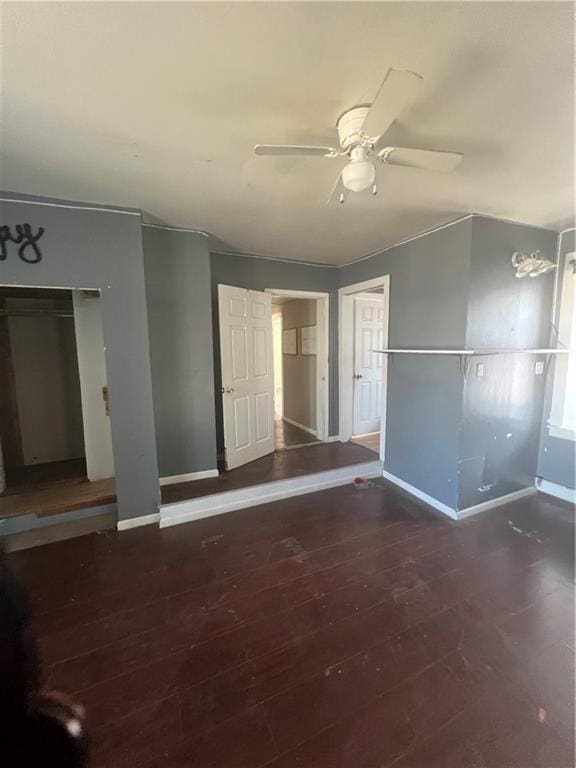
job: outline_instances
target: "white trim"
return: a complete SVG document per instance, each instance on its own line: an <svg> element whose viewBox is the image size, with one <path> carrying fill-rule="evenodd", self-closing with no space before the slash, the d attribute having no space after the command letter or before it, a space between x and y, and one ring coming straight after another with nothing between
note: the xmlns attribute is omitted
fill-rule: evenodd
<svg viewBox="0 0 576 768"><path fill-rule="evenodd" d="M388 251L406 244L423 237L452 226L458 224L471 218L480 218L528 227L538 229L545 229L545 231L556 232L556 230L544 228L538 225L534 225L510 219L474 212L424 231L379 250L375 251L351 261L338 265L343 267L348 266L387 252ZM573 230L572 227L558 234Z"/></svg>
<svg viewBox="0 0 576 768"><path fill-rule="evenodd" d="M353 411L354 331L353 299L355 294L361 293L380 286L384 288L383 295L384 311L388 313L388 330L389 324L390 290L390 275L384 275L340 288L338 292L338 300L339 372L339 420L340 438L342 442L347 442L353 435ZM383 368L382 397L379 458L385 460L386 421L387 403L387 367ZM388 345L388 334L383 342Z"/></svg>
<svg viewBox="0 0 576 768"><path fill-rule="evenodd" d="M360 294L377 287L385 286L390 280L390 275L386 274L353 284L347 285L339 288L339 295ZM376 298L378 298L378 294L375 294Z"/></svg>
<svg viewBox="0 0 576 768"><path fill-rule="evenodd" d="M117 527L117 531L123 531L138 527L154 524L160 522L160 512L148 515L132 518L122 520L118 520Z"/></svg>
<svg viewBox="0 0 576 768"><path fill-rule="evenodd" d="M395 248L406 244L431 234L462 222L475 216L481 216L481 214L476 214L472 213L425 231L419 233L406 239L397 242L391 245L350 261L338 266L349 266L384 253Z"/></svg>
<svg viewBox="0 0 576 768"><path fill-rule="evenodd" d="M103 207L94 207L87 205L60 203L51 202L36 200L30 200L6 198L0 198L0 202L35 205L79 210L112 213L116 213L126 215L140 216L142 215L140 211L130 211L119 209Z"/></svg>
<svg viewBox="0 0 576 768"><path fill-rule="evenodd" d="M556 334L556 345L562 344L566 347L573 347L576 343L576 339L572 338L574 334L574 324L576 317L576 278L573 273L573 267L576 256L574 250L564 254L563 270L557 269L554 291L552 323ZM548 424L549 434L553 437L564 439L574 440L574 430L564 423L569 420L567 411L571 403L569 399L570 385L575 363L574 358L567 357L557 359L554 366L552 382L552 394ZM558 240L557 263L560 264L562 249L562 234ZM564 351L575 353L574 349Z"/></svg>
<svg viewBox="0 0 576 768"><path fill-rule="evenodd" d="M323 441L327 443L336 442L345 442L347 441L342 441L340 435L336 435L332 436L329 436Z"/></svg>
<svg viewBox="0 0 576 768"><path fill-rule="evenodd" d="M202 230L194 229L190 228L161 225L146 222L142 222L142 227L155 228L170 231L182 232L191 233L202 235L208 238L211 236L208 233Z"/></svg>
<svg viewBox="0 0 576 768"><path fill-rule="evenodd" d="M317 431L298 422L287 417L283 416L282 420L316 437L317 437Z"/></svg>
<svg viewBox="0 0 576 768"><path fill-rule="evenodd" d="M560 439L564 439L572 441L576 441L576 431L560 425L548 424L547 428L550 436Z"/></svg>
<svg viewBox="0 0 576 768"><path fill-rule="evenodd" d="M388 472L383 470L382 474L383 478L398 486L412 495L453 519L458 520L458 512L438 500Z"/></svg>
<svg viewBox="0 0 576 768"><path fill-rule="evenodd" d="M286 289L266 288L265 292L280 296L285 296L316 301L316 325L319 330L317 337L316 372L316 431L312 433L321 441L326 442L329 431L329 392L330 372L329 361L330 339L330 294L326 292L318 292ZM309 428L292 421L297 426L310 432Z"/></svg>
<svg viewBox="0 0 576 768"><path fill-rule="evenodd" d="M161 528L254 506L347 484L353 481L355 477L373 478L380 477L382 463L378 460L277 481L164 505L160 508L160 524Z"/></svg>
<svg viewBox="0 0 576 768"><path fill-rule="evenodd" d="M423 237L460 223L474 217L482 218L541 229L540 225L533 225L480 213L471 213L424 231L405 239L396 242L386 247L349 261L338 264L316 262L237 251L230 251L219 249L210 249L211 253L229 256L235 256L283 262L293 264L332 269L338 269L352 265L379 255ZM50 202L44 201L7 198L0 198L0 202L39 205L79 210L96 211L138 216L142 218L142 211L131 211L114 208ZM192 229L181 227L173 227L142 222L142 226L152 227L169 230L197 233L210 238L211 234L202 230ZM574 228L568 228L557 234L561 235L574 230Z"/></svg>
<svg viewBox="0 0 576 768"><path fill-rule="evenodd" d="M535 482L537 491L553 496L562 500L576 504L576 490L568 487L557 484L539 477L537 477Z"/></svg>
<svg viewBox="0 0 576 768"><path fill-rule="evenodd" d="M240 257L282 262L286 263L333 269L336 269L346 265L331 264L319 262L313 262L296 259L291 259L283 257L276 257L259 254L249 253L237 251L230 251L219 249L211 249L210 253L227 256L240 256Z"/></svg>
<svg viewBox="0 0 576 768"><path fill-rule="evenodd" d="M375 292L372 293L367 291L367 292L357 294L353 295L355 300L378 301L384 302L384 293L383 291L379 293Z"/></svg>
<svg viewBox="0 0 576 768"><path fill-rule="evenodd" d="M218 477L220 472L216 469L207 470L171 476L160 477L160 485L162 486L209 478Z"/></svg>
<svg viewBox="0 0 576 768"><path fill-rule="evenodd" d="M468 517L488 510L514 501L525 497L533 495L537 492L533 486L516 491L463 509L458 512L458 519L464 519Z"/></svg>
<svg viewBox="0 0 576 768"><path fill-rule="evenodd" d="M306 299L323 299L329 297L329 293L325 292L320 292L286 289L273 289L267 288L264 292L271 293L274 295Z"/></svg>
<svg viewBox="0 0 576 768"><path fill-rule="evenodd" d="M394 243L381 249L340 264L332 264L279 257L275 257L238 251L230 251L219 249L211 249L212 253L230 256L238 256L283 262L317 267L338 269L355 264L387 252L401 246L472 218L481 218L534 228L543 229L538 225L533 225L513 220L496 217L491 215L474 212L465 215ZM569 228L558 234L570 231L574 228ZM554 232L556 230L545 230Z"/></svg>

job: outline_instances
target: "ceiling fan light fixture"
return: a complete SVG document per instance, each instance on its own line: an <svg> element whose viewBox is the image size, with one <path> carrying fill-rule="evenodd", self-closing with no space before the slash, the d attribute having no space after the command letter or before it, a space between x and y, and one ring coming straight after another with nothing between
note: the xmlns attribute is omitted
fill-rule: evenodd
<svg viewBox="0 0 576 768"><path fill-rule="evenodd" d="M342 172L342 182L346 189L353 192L360 192L374 185L376 174L375 165L368 159L362 159L356 160L352 159L344 168Z"/></svg>

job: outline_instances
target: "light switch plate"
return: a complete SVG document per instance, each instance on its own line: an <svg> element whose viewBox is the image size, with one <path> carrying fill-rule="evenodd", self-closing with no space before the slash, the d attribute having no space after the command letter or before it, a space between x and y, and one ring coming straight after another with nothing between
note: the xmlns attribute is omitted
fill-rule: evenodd
<svg viewBox="0 0 576 768"><path fill-rule="evenodd" d="M542 361L536 361L535 366L535 375L542 375L544 371L544 362Z"/></svg>
<svg viewBox="0 0 576 768"><path fill-rule="evenodd" d="M479 362L476 366L476 373L477 377L483 377L484 375L484 363Z"/></svg>

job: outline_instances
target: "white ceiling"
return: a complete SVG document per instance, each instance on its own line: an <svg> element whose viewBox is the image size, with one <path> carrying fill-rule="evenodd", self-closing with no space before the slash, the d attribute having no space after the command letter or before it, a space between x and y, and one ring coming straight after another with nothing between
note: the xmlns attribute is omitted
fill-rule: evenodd
<svg viewBox="0 0 576 768"><path fill-rule="evenodd" d="M337 3L21 3L2 4L2 187L12 191L145 209L150 221L206 230L222 249L329 263L345 263L472 210L559 229L569 223L574 209L574 55L572 3L537 2ZM335 120L347 107L371 100L389 66L411 68L426 78L418 99L389 130L390 143L465 152L465 161L455 174L445 176L399 167L382 168L379 196L353 195L345 205L325 205L342 161L315 158L275 159L251 157L254 143L335 143Z"/></svg>

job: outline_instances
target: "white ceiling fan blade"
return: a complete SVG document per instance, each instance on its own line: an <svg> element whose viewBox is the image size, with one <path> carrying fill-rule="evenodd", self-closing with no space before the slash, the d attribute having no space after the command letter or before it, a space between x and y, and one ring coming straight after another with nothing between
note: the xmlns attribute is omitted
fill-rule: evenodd
<svg viewBox="0 0 576 768"><path fill-rule="evenodd" d="M447 152L406 148L388 147L382 150L379 154L380 160L387 164L419 168L432 171L448 173L454 171L463 159L462 153Z"/></svg>
<svg viewBox="0 0 576 768"><path fill-rule="evenodd" d="M348 195L348 191L344 185L342 179L342 175L340 174L337 180L327 201L328 204L340 204L344 203Z"/></svg>
<svg viewBox="0 0 576 768"><path fill-rule="evenodd" d="M310 146L286 145L256 145L254 148L255 155L260 156L316 156L335 157L339 155L339 151L332 147Z"/></svg>
<svg viewBox="0 0 576 768"><path fill-rule="evenodd" d="M422 77L416 73L407 70L389 69L379 89L367 115L362 129L364 134L369 137L378 137L382 136L407 105L415 96L423 81Z"/></svg>

